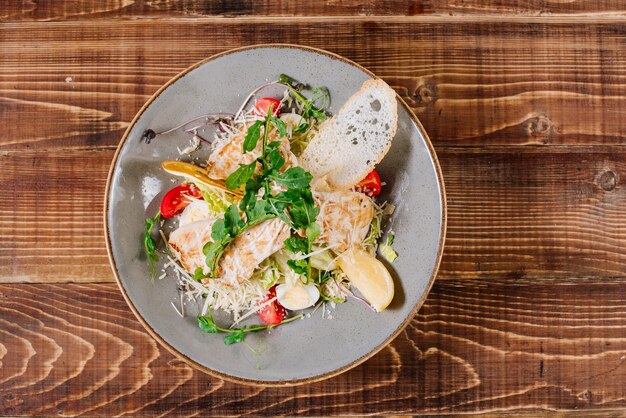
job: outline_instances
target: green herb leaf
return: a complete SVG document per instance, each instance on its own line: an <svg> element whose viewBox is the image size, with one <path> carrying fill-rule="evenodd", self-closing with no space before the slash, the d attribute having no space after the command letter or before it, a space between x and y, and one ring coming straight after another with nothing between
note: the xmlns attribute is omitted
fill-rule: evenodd
<svg viewBox="0 0 626 418"><path fill-rule="evenodd" d="M281 144L281 142L279 141L273 141L269 143L268 143L265 148L266 148L266 153L268 153L274 150L278 149L278 148Z"/></svg>
<svg viewBox="0 0 626 418"><path fill-rule="evenodd" d="M294 253L298 253L307 254L308 252L308 244L307 239L295 236L297 237L291 237L284 241L285 246L290 252Z"/></svg>
<svg viewBox="0 0 626 418"><path fill-rule="evenodd" d="M327 116L323 111L310 107L311 108L305 110L303 114L304 117L309 118L314 118L320 121L326 120Z"/></svg>
<svg viewBox="0 0 626 418"><path fill-rule="evenodd" d="M215 334L219 333L216 325L212 317L210 316L205 316L199 315L197 318L199 328L208 333Z"/></svg>
<svg viewBox="0 0 626 418"><path fill-rule="evenodd" d="M205 256L205 261L211 272L214 273L217 267L217 265L226 247L234 239L228 238L221 241L215 242L210 242L206 243L203 247L203 253Z"/></svg>
<svg viewBox="0 0 626 418"><path fill-rule="evenodd" d="M256 160L250 164L242 165L226 179L226 185L229 190L235 190L247 182L252 176L256 168Z"/></svg>
<svg viewBox="0 0 626 418"><path fill-rule="evenodd" d="M298 249L304 254L311 252L311 244L320 234L319 226L314 222L320 210L315 205L310 186L312 175L300 167L292 167L280 173L286 161L280 151L280 141L269 142L268 132L273 123L281 138L286 135L286 124L268 111L268 115L262 120L256 122L248 128L243 147L244 152L253 151L261 137L261 126L264 127L262 139L262 152L260 157L248 165L242 165L226 179L226 184L229 189L233 190L245 185L245 193L238 205L232 205L225 211L223 220L217 222L212 231L213 242L206 243L203 249L207 265L213 274L226 247L242 232L266 220L278 217L295 230L306 230L307 238L293 239L292 249ZM306 111L315 113L314 100L307 100L295 90L291 79L283 78L283 80L298 100L305 104ZM292 267L305 274L308 279L311 275L310 260L292 260ZM288 189L275 195L270 186L271 181ZM240 218L239 209L245 214L245 221ZM261 188L264 192L262 198L257 197ZM258 163L262 170L256 171ZM319 93L321 89L313 91Z"/></svg>
<svg viewBox="0 0 626 418"><path fill-rule="evenodd" d="M211 274L206 274L204 273L202 268L201 267L197 267L192 276L193 279L197 281L201 281L203 279L212 277L209 275Z"/></svg>
<svg viewBox="0 0 626 418"><path fill-rule="evenodd" d="M198 315L197 319L199 328L208 333L214 334L221 333L227 334L224 338L224 344L229 345L244 341L246 333L256 332L273 328L273 327L291 322L301 318L303 315L301 314L284 320L280 323L276 325L260 325L244 326L240 328L223 328L216 324L213 318L210 308L207 316Z"/></svg>
<svg viewBox="0 0 626 418"><path fill-rule="evenodd" d="M254 207L250 211L246 213L247 217L247 221L248 227L255 225L257 225L262 222L276 217L269 209L268 202L260 200L255 203Z"/></svg>
<svg viewBox="0 0 626 418"><path fill-rule="evenodd" d="M256 197L260 188L262 187L263 181L253 178L251 178L246 184L245 189L245 193L239 205L240 209L245 212L252 208L254 206Z"/></svg>
<svg viewBox="0 0 626 418"><path fill-rule="evenodd" d="M229 236L229 234L226 228L225 222L223 219L219 219L214 222L214 223L212 227L212 231L211 236L214 242L218 242L221 241Z"/></svg>
<svg viewBox="0 0 626 418"><path fill-rule="evenodd" d="M255 122L249 127L244 140L243 145L243 152L244 154L251 151L255 149L261 134L261 126L263 125L263 121L259 121L261 120Z"/></svg>
<svg viewBox="0 0 626 418"><path fill-rule="evenodd" d="M148 218L145 220L144 245L144 249L150 265L151 267L151 276L153 279L156 275L156 262L159 258L157 251L157 247L156 243L152 237L152 231L156 223L160 222L161 215L159 211L153 218Z"/></svg>
<svg viewBox="0 0 626 418"><path fill-rule="evenodd" d="M312 97L311 102L319 109L323 109L330 104L330 93L327 87L316 87L312 92ZM321 103L317 103L321 101Z"/></svg>
<svg viewBox="0 0 626 418"><path fill-rule="evenodd" d="M277 117L271 116L271 121L279 132L279 138L283 138L287 133L286 127L284 122L280 119Z"/></svg>
<svg viewBox="0 0 626 418"><path fill-rule="evenodd" d="M244 223L241 219L237 205L231 205L227 210L224 215L224 223L226 231L228 231L230 237L235 238L241 231L244 225Z"/></svg>
<svg viewBox="0 0 626 418"><path fill-rule="evenodd" d="M279 81L280 83L288 85L296 90L301 90L308 87L308 86L284 74L280 74L279 77Z"/></svg>
<svg viewBox="0 0 626 418"><path fill-rule="evenodd" d="M284 158L278 149L275 149L269 152L267 157L269 165L268 163L266 174L273 172L278 172L283 166L285 162Z"/></svg>
<svg viewBox="0 0 626 418"><path fill-rule="evenodd" d="M320 236L321 231L319 225L315 222L311 222L306 228L306 235L309 242L312 243Z"/></svg>
<svg viewBox="0 0 626 418"><path fill-rule="evenodd" d="M288 212L296 229L305 228L311 223L315 221L316 217L319 213L319 208L314 207L314 202L310 188L308 189L299 189L300 199L296 202L295 202L289 207Z"/></svg>
<svg viewBox="0 0 626 418"><path fill-rule="evenodd" d="M287 265L292 268L292 270L298 274L304 274L304 275L308 274L308 272L309 264L307 260L302 259L300 260L289 260L287 261Z"/></svg>
<svg viewBox="0 0 626 418"><path fill-rule="evenodd" d="M312 179L312 175L301 167L291 167L284 172L278 174L270 175L269 178L279 184L291 189L300 189L304 188L309 187L310 183Z"/></svg>
<svg viewBox="0 0 626 418"><path fill-rule="evenodd" d="M310 126L306 123L301 123L292 131L295 133L301 133L306 132L306 131L309 127Z"/></svg>
<svg viewBox="0 0 626 418"><path fill-rule="evenodd" d="M243 341L245 337L245 330L243 329L239 329L224 336L224 343L227 345L231 345Z"/></svg>
<svg viewBox="0 0 626 418"><path fill-rule="evenodd" d="M334 276L332 272L328 271L320 271L317 277L314 278L315 283L320 284L320 285L325 283L329 280ZM322 294L322 292L319 293Z"/></svg>

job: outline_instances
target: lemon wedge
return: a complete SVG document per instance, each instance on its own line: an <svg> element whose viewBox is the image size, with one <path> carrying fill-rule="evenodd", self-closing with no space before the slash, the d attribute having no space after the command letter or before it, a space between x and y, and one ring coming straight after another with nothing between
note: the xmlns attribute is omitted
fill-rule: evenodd
<svg viewBox="0 0 626 418"><path fill-rule="evenodd" d="M162 168L169 173L172 174L189 178L211 187L217 188L233 195L240 197L244 195L238 190L229 190L224 181L212 179L206 175L205 169L193 164L174 160L166 160L161 163Z"/></svg>
<svg viewBox="0 0 626 418"><path fill-rule="evenodd" d="M337 261L337 264L346 275L351 284L355 286L363 296L377 312L384 310L392 301L394 294L394 285L392 277L384 265L372 255L358 248L354 248L343 253Z"/></svg>

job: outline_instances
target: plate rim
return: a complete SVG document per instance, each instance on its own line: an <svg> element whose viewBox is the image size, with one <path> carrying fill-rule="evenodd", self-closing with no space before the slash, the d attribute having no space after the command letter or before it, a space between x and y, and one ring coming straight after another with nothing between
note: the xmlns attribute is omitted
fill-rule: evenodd
<svg viewBox="0 0 626 418"><path fill-rule="evenodd" d="M334 370L310 377L295 379L287 379L274 381L244 378L217 371L199 363L180 352L161 337L147 322L141 315L130 298L121 280L113 254L110 236L110 226L108 222L110 195L114 171L119 159L120 153L136 123L144 113L165 90L185 75L208 62L224 56L243 51L266 48L291 48L321 54L344 62L359 69L374 79L381 79L371 71L359 64L338 54L314 47L287 43L262 43L230 49L209 56L184 69L169 80L162 86L147 100L134 117L126 129L117 147L109 169L105 189L103 213L104 221L104 231L107 254L116 282L125 301L139 322L157 342L168 351L194 369L223 380L246 385L269 387L280 387L293 386L317 382L339 375L361 364L375 355L388 345L405 329L421 308L431 290L440 267L446 237L447 223L447 202L443 177L440 165L435 150L425 129L413 111L396 91L396 97L399 102L407 111L410 117L416 125L426 144L435 168L441 201L441 227L437 253L434 267L424 291L410 312L400 325L381 343L364 355L341 367Z"/></svg>

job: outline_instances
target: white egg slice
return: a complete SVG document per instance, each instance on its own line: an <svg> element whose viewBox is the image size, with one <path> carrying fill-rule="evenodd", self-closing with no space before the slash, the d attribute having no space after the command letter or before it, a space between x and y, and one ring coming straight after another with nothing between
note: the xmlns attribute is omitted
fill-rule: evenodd
<svg viewBox="0 0 626 418"><path fill-rule="evenodd" d="M276 287L276 294L278 302L284 307L289 310L301 310L312 306L319 300L320 296L318 288L313 284L305 285L299 282L291 284L281 284Z"/></svg>
<svg viewBox="0 0 626 418"><path fill-rule="evenodd" d="M214 220L216 214L210 210L208 204L203 200L196 200L194 199L183 211L180 216L179 223L179 227L180 227L196 222L206 220Z"/></svg>

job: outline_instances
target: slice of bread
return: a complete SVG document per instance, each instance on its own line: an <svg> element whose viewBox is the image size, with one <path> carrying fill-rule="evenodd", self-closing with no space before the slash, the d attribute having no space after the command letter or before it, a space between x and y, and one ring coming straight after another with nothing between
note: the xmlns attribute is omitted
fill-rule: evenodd
<svg viewBox="0 0 626 418"><path fill-rule="evenodd" d="M336 115L322 124L317 135L313 138L299 159L299 164L316 178L325 176L331 187L338 190L351 188L360 182L384 157L388 151L397 129L397 106L396 93L383 80L373 79L365 81L360 90L350 97Z"/></svg>

